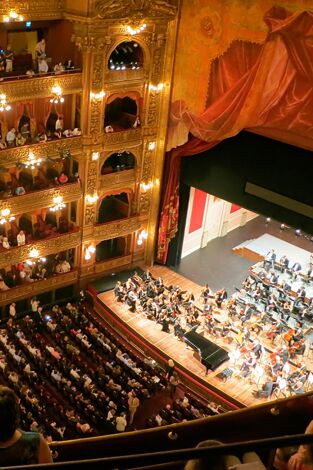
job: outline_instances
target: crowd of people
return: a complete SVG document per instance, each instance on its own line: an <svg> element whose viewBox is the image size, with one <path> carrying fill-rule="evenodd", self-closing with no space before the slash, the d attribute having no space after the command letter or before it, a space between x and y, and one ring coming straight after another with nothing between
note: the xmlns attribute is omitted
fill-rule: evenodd
<svg viewBox="0 0 313 470"><path fill-rule="evenodd" d="M24 75L27 77L32 77L37 74L41 74L53 73L57 75L75 70L75 66L72 59L67 59L64 63L59 61L54 66L50 66L51 59L47 57L46 48L46 42L44 38L41 38L36 44L34 52L35 60L30 59L30 62L21 67L22 64L16 64L17 56L13 50L11 45L9 44L4 48L0 48L0 76L3 78L7 78L18 75ZM26 65L27 69L24 69Z"/></svg>
<svg viewBox="0 0 313 470"><path fill-rule="evenodd" d="M109 330L84 301L84 293L76 304L68 303L62 308L56 304L49 312L43 310L36 298L31 300L31 313L18 321L14 303L10 307L10 318L7 322L6 327L0 330L0 383L13 389L19 398L21 410L21 422L23 429L41 432L48 441L90 436L120 432L131 429L138 410L146 400L160 391L167 393L170 377L153 360L139 356L136 352L132 351ZM176 416L177 420L195 419L201 416L205 406L199 402L197 410L196 399L186 407L186 399L181 412ZM177 415L180 406L178 402L173 407ZM209 411L202 416L213 414ZM169 403L173 400L169 396Z"/></svg>
<svg viewBox="0 0 313 470"><path fill-rule="evenodd" d="M114 290L116 300L127 304L131 311L139 312L160 324L162 331L172 334L184 342L184 336L189 330L202 331L216 342L229 343L229 366L217 374L224 382L233 376L253 382L257 387L253 392L257 398L270 398L275 392L277 396L286 396L290 394L301 394L312 387L313 375L304 359L304 353L312 347L306 343L307 314L313 301L307 299L305 289L301 286L295 298L287 282L280 286L275 279L277 267L268 263L268 258L264 262L258 266L257 273L252 270L238 290L229 298L224 288L214 293L206 284L197 300L192 292L183 291L179 286L166 286L160 277L155 279L149 271L145 272L140 276L136 273L123 284L118 280ZM294 269L288 275L295 281Z"/></svg>
<svg viewBox="0 0 313 470"><path fill-rule="evenodd" d="M12 288L25 284L47 279L55 275L69 272L73 269L71 264L64 256L56 255L49 255L46 257L35 260L29 260L19 263L15 266L11 266L11 271L6 271L2 270L0 276L0 291L6 291Z"/></svg>

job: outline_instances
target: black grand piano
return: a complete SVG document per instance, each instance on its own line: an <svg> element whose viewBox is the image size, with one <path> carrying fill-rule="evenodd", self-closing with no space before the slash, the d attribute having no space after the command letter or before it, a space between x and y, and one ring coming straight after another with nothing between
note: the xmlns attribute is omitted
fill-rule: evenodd
<svg viewBox="0 0 313 470"><path fill-rule="evenodd" d="M218 346L203 336L191 330L187 333L184 336L186 343L191 346L194 350L198 352L202 364L209 369L214 371L216 369L223 363L229 359L228 352L224 349Z"/></svg>

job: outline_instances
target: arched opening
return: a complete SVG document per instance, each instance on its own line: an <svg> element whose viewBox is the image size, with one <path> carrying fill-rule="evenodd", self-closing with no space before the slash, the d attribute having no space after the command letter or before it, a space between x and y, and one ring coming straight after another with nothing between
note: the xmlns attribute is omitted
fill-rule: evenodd
<svg viewBox="0 0 313 470"><path fill-rule="evenodd" d="M133 154L127 151L123 151L125 152L120 152L112 154L109 158L108 157L102 166L101 171L101 175L112 173L117 171L121 171L130 169L134 168L135 164L135 158Z"/></svg>
<svg viewBox="0 0 313 470"><path fill-rule="evenodd" d="M53 134L56 129L56 123L58 119L58 117L56 113L55 112L51 112L48 118L46 126L47 132Z"/></svg>
<svg viewBox="0 0 313 470"><path fill-rule="evenodd" d="M116 71L129 69L134 70L142 68L143 64L143 51L139 44L135 41L126 41L119 44L113 51L110 56L108 64L109 70Z"/></svg>
<svg viewBox="0 0 313 470"><path fill-rule="evenodd" d="M122 237L117 237L119 238L115 238L103 241L96 246L96 261L99 262L112 258L126 255L126 246L127 248L126 238Z"/></svg>
<svg viewBox="0 0 313 470"><path fill-rule="evenodd" d="M138 118L139 110L137 104L135 100L129 97L122 98L116 98L111 102L106 105L105 110L105 115L104 126L106 132L119 131L136 127L140 124Z"/></svg>
<svg viewBox="0 0 313 470"><path fill-rule="evenodd" d="M129 201L127 193L124 192L116 195L111 195L106 197L102 200L99 208L98 217L98 223L104 223L129 217Z"/></svg>

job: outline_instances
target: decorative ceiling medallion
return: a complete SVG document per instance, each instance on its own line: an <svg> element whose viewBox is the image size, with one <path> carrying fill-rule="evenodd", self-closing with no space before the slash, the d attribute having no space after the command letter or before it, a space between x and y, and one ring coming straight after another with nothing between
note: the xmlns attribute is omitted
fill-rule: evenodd
<svg viewBox="0 0 313 470"><path fill-rule="evenodd" d="M177 0L98 0L96 3L96 11L97 15L104 19L125 18L133 17L134 16L143 18L146 17L163 17L172 18L176 16L177 12Z"/></svg>

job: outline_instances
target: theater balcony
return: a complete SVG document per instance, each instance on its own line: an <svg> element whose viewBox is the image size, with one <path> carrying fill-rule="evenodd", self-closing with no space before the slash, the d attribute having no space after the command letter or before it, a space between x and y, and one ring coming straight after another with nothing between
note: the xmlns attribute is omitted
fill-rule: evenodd
<svg viewBox="0 0 313 470"><path fill-rule="evenodd" d="M35 21L38 20L60 20L63 16L63 7L62 3L58 0L49 0L49 3L45 0L36 0L36 2L19 2L18 7L18 14L22 15L25 20ZM14 2L12 2L8 5L9 2L1 2L0 7L0 14L1 18L9 13L8 11Z"/></svg>
<svg viewBox="0 0 313 470"><path fill-rule="evenodd" d="M22 162L27 160L30 151L39 158L44 158L48 156L52 158L60 157L60 155L69 154L73 156L82 154L82 139L80 135L76 137L65 138L49 140L45 142L33 143L32 144L15 147L0 149L1 167L8 168L15 166L18 161Z"/></svg>
<svg viewBox="0 0 313 470"><path fill-rule="evenodd" d="M0 85L1 93L6 95L8 103L10 103L22 100L41 98L51 95L51 91L54 86L58 86L62 89L63 95L68 95L82 92L82 72L74 70L70 72L66 72L57 75L53 74L38 75L30 77L24 75L18 76L13 76L12 78L3 80ZM21 79L25 77L25 81Z"/></svg>
<svg viewBox="0 0 313 470"><path fill-rule="evenodd" d="M132 82L140 82L148 78L148 52L146 47L138 42L139 41L123 41L116 45L109 55L105 77L107 83Z"/></svg>
<svg viewBox="0 0 313 470"><path fill-rule="evenodd" d="M23 195L17 196L17 195L9 197L3 198L0 192L0 214L1 211L9 208L11 217L18 214L22 214L31 210L43 209L53 205L55 198L62 197L62 202L66 204L71 202L78 201L81 197L82 193L80 184L77 180L76 182L69 183L48 188L47 189L35 190L27 192Z"/></svg>
<svg viewBox="0 0 313 470"><path fill-rule="evenodd" d="M105 223L99 223L92 227L92 232L89 237L97 241L102 241L114 238L120 236L125 236L133 233L140 229L141 225L141 220L140 216L136 215L134 216Z"/></svg>
<svg viewBox="0 0 313 470"><path fill-rule="evenodd" d="M57 233L51 234L45 238L40 240L29 240L24 246L13 246L7 250L1 247L0 254L0 266L6 266L16 264L23 260L41 257L45 257L49 255L77 247L80 243L81 233L77 227L66 233Z"/></svg>
<svg viewBox="0 0 313 470"><path fill-rule="evenodd" d="M78 280L78 269L74 269L67 273L56 274L46 279L33 282L10 288L9 290L4 291L0 291L0 306L4 306L12 302L17 301L21 299L30 298L41 293L53 291L53 290L73 284Z"/></svg>
<svg viewBox="0 0 313 470"><path fill-rule="evenodd" d="M103 138L103 145L106 149L111 151L118 150L125 145L130 144L133 146L137 146L141 145L142 141L142 128L140 127L135 129L133 128L126 130L115 132L104 133Z"/></svg>
<svg viewBox="0 0 313 470"><path fill-rule="evenodd" d="M106 190L108 187L113 188L123 187L126 185L134 185L136 181L136 173L135 169L127 169L129 170L120 171L113 173L102 175L99 179L99 190L102 191Z"/></svg>

